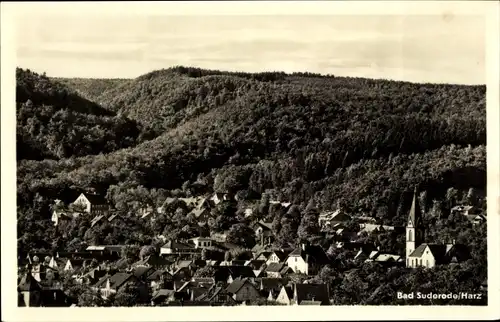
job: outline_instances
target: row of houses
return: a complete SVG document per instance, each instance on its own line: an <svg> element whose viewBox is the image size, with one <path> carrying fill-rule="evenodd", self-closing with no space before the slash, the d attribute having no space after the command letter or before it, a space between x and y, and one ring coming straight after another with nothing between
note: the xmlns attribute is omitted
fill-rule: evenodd
<svg viewBox="0 0 500 322"><path fill-rule="evenodd" d="M395 231L399 232L404 231L404 227L396 227L394 226L377 224L376 219L372 217L364 216L353 217L339 210L323 212L319 215L318 222L319 226L323 229L342 229L344 224L354 220L359 224L360 228L359 235L363 232L370 233L374 231ZM457 214L463 216L473 224L478 225L486 222L486 217L481 214L481 210L476 207L465 205L459 205L454 207L450 211L451 214Z"/></svg>
<svg viewBox="0 0 500 322"><path fill-rule="evenodd" d="M155 213L164 214L170 205L176 202L182 202L187 208L191 209L189 213L201 222L207 220L210 213L210 209L223 202L234 201L238 201L238 196L227 193L214 192L213 194L207 196L185 197L167 197L163 203L155 209L151 205L138 211L138 216L145 218L150 216ZM78 197L73 201L68 202L71 210L60 200L55 201L56 206L52 214L51 220L57 225L59 220L70 219L83 214L91 214L103 217L114 211L112 207L103 196L91 191L87 191L78 195ZM292 203L270 200L270 204L279 204L285 208L289 207ZM243 210L245 217L251 216L253 212L253 207L248 207Z"/></svg>
<svg viewBox="0 0 500 322"><path fill-rule="evenodd" d="M175 252L168 252L165 256L158 254L152 254L135 263L122 265L124 259L115 259L121 246L99 246L89 247L85 253L79 255L65 254L65 261L59 253L51 257L47 256L41 264L37 255L30 254L27 258L30 269L18 286L23 299L31 291L39 293L49 279L57 279L58 274L65 272L73 273L76 282L86 284L106 298L131 283L137 287L140 293L141 303L155 305L174 305L178 303L195 302L199 305L237 305L261 300L272 301L282 304L305 304L308 300L323 305L328 304L328 293L324 292L325 286L315 286L289 283L292 274L311 274L318 271L328 260L322 249L314 246L304 245L294 250L278 250L261 252L246 260L233 260L229 261L192 259L188 260L179 260ZM302 294L304 288L318 288L318 293ZM25 299L24 306L37 306L36 300L29 301ZM100 262L96 268L88 263L92 260ZM203 277L196 274L198 270L205 270ZM27 283L38 287L26 287ZM170 242L168 247L177 244ZM46 272L53 272L52 276Z"/></svg>

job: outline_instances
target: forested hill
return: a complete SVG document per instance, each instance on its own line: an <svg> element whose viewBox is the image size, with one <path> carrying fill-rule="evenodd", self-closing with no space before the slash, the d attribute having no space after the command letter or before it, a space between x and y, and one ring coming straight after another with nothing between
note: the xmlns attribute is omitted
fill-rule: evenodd
<svg viewBox="0 0 500 322"><path fill-rule="evenodd" d="M101 81L64 81L67 86L85 86L72 90L90 93L103 108L141 124L154 124L155 138L135 145L131 142L119 147L121 135L114 136L115 148L105 150L97 146L84 157L52 161L20 161L18 165L18 193L20 204L32 205L35 197L41 202L36 211L43 213L53 199L78 187L96 186L104 195L110 185L143 186L149 189L165 189L167 194L182 188L181 193L193 192L201 186L207 191L220 190L258 196L267 190L278 198L304 206L312 199L320 209L330 209L340 206L352 213L369 213L388 223L401 224L415 185L427 193L427 206L432 206L433 200L442 200L450 187L464 193L471 187L484 192L486 179L486 159L485 86L439 85L303 74L266 73L258 74L230 73L179 67L146 74L133 80L108 83ZM41 126L49 126L50 121L41 120ZM122 120L117 115L108 120ZM110 132L114 123L108 121Z"/></svg>
<svg viewBox="0 0 500 322"><path fill-rule="evenodd" d="M130 79L99 79L77 78L51 78L51 80L65 85L65 86L74 90L82 97L88 100L95 102L99 102L99 98L107 91L119 86L125 83L133 81Z"/></svg>
<svg viewBox="0 0 500 322"><path fill-rule="evenodd" d="M18 68L16 74L17 136L17 160L28 159L38 160L45 159L62 159L74 156L80 156L106 153L134 145L141 141L141 134L148 135L137 122L118 115L114 112L103 108L94 102L84 98L63 84L46 76Z"/></svg>

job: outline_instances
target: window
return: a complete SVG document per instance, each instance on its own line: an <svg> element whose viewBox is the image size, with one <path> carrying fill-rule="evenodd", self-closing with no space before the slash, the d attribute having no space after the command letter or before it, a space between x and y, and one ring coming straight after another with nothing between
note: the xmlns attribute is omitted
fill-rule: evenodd
<svg viewBox="0 0 500 322"><path fill-rule="evenodd" d="M410 230L408 232L408 241L413 241L413 232L414 231Z"/></svg>
<svg viewBox="0 0 500 322"><path fill-rule="evenodd" d="M422 266L422 259L420 259L420 266Z"/></svg>
<svg viewBox="0 0 500 322"><path fill-rule="evenodd" d="M426 267L430 267L429 264L429 260L426 260Z"/></svg>

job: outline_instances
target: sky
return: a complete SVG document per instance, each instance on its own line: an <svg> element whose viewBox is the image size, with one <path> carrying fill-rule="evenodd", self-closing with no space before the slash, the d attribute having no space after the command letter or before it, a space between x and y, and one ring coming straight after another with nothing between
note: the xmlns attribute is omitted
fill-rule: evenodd
<svg viewBox="0 0 500 322"><path fill-rule="evenodd" d="M132 78L154 70L179 65L231 71L258 72L262 71L311 72L341 76L383 78L416 82L471 84L486 84L485 57L485 17L470 15L297 15L291 16L281 15L255 16L215 15L179 16L141 15L99 16L92 14L68 16L43 14L16 21L16 44L17 66L57 77Z"/></svg>

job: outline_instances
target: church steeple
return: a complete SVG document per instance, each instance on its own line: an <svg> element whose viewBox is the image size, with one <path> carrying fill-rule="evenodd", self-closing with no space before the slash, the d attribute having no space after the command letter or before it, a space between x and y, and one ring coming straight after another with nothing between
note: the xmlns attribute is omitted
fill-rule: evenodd
<svg viewBox="0 0 500 322"><path fill-rule="evenodd" d="M415 186L412 203L409 214L408 219L407 226L410 227L416 227L414 228L421 226L421 212L417 197L417 189Z"/></svg>
<svg viewBox="0 0 500 322"><path fill-rule="evenodd" d="M406 258L407 266L411 265L410 264L409 257L418 246L422 243L423 239L422 214L419 205L417 197L417 189L415 186L412 203L408 217L408 221L406 227Z"/></svg>

